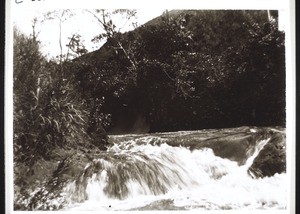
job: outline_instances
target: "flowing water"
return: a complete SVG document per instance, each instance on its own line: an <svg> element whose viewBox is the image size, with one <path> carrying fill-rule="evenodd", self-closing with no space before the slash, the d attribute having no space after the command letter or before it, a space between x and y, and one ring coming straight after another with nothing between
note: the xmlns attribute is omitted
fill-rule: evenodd
<svg viewBox="0 0 300 214"><path fill-rule="evenodd" d="M69 203L63 210L170 210L221 209L286 209L287 201L287 177L285 173L277 174L271 177L255 178L248 169L260 152L273 136L269 133L280 130L267 131L254 128L243 128L238 130L234 129L196 131L139 135L120 135L110 136L111 147L104 153L94 159L92 163L87 165L82 174L75 180L67 185L64 190L64 196Z"/></svg>

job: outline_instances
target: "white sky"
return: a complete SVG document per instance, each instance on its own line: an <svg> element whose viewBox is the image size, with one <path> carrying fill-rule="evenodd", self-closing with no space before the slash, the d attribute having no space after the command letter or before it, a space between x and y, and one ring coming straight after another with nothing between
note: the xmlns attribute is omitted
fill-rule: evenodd
<svg viewBox="0 0 300 214"><path fill-rule="evenodd" d="M28 10L17 11L13 16L13 21L15 26L22 32L28 35L32 33L32 21L34 17L37 17L38 21L36 25L36 33L38 33L38 38L42 44L42 50L45 55L49 58L55 57L60 54L59 37L59 20L46 20L45 22L41 23L44 14L50 10L36 10L26 9ZM91 39L97 35L102 32L100 26L92 15L83 10L77 9L71 11L75 13L75 15L62 23L62 39L63 51L66 52L67 50L66 44L69 42L68 37L70 37L74 34L77 33L82 36L83 43L89 52L97 49L102 45L91 42ZM136 18L126 23L125 27L123 27L124 23L125 23L124 19L117 18L116 23L117 27L122 27L123 31L126 30L133 30L132 22L136 22L140 25L162 14L165 9L154 9L148 10L142 9L144 10L138 10L137 13Z"/></svg>

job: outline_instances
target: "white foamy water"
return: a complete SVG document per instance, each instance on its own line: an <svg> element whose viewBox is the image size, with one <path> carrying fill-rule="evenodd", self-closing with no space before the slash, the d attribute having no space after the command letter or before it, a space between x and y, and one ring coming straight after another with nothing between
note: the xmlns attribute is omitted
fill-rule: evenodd
<svg viewBox="0 0 300 214"><path fill-rule="evenodd" d="M240 166L236 162L216 156L211 149L205 148L192 151L184 147L173 147L166 144L163 140L156 137L155 141L161 141L160 145L148 144L153 140L152 136L140 139L143 143L132 140L116 144L109 149L105 157L94 160L94 165L87 166L86 170L76 182L69 183L64 191L70 204L64 210L155 210L186 209L190 210L205 209L286 209L287 199L287 177L285 173L263 178L254 179L246 172L252 164L255 158L270 139L259 140L245 164Z"/></svg>

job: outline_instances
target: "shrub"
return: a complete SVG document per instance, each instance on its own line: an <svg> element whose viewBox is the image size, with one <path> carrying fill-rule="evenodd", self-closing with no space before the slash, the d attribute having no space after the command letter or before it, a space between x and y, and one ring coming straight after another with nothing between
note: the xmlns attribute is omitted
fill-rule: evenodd
<svg viewBox="0 0 300 214"><path fill-rule="evenodd" d="M42 55L39 42L33 36L25 36L15 29L14 32L14 152L16 161L24 161L31 164L40 158L46 159L50 157L54 148L70 146L75 146L79 143L86 142L89 138L86 132L88 121L88 114L86 102L80 98L80 94L76 92L76 82L67 70L67 66L63 63L59 64L55 62L46 60Z"/></svg>

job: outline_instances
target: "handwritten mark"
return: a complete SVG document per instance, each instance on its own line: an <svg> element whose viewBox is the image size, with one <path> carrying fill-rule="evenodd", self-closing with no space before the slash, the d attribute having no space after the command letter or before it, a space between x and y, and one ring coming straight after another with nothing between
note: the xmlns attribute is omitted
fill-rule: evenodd
<svg viewBox="0 0 300 214"><path fill-rule="evenodd" d="M15 0L15 3L19 4L23 2L24 1L21 1ZM36 0L31 0L34 1ZM40 1L42 0L37 0Z"/></svg>

